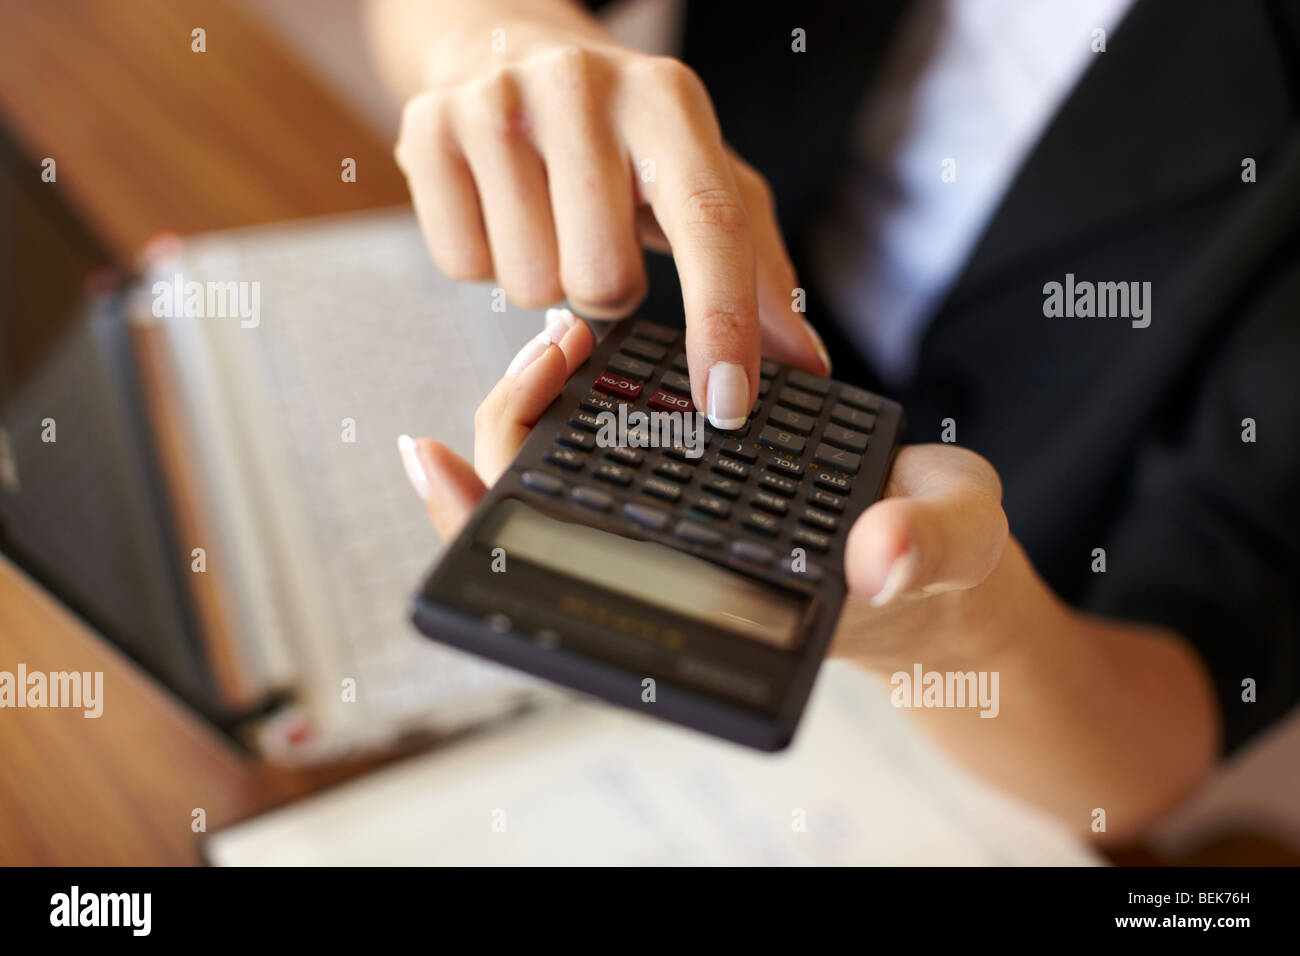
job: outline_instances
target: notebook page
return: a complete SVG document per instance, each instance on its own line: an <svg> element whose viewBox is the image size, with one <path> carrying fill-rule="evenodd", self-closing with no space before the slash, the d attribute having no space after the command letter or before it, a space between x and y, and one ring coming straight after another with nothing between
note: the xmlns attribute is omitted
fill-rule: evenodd
<svg viewBox="0 0 1300 956"><path fill-rule="evenodd" d="M951 765L892 708L878 681L849 665L832 661L822 671L807 717L790 751L775 756L757 753L613 708L582 702L414 759L215 834L204 847L216 865L476 864L789 865L1095 865L1101 859L1053 823Z"/></svg>

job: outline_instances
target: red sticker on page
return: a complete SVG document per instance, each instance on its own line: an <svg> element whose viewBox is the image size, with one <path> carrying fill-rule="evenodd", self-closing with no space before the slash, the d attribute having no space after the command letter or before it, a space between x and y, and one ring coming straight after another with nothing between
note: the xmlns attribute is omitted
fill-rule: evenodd
<svg viewBox="0 0 1300 956"><path fill-rule="evenodd" d="M615 375L607 371L601 373L594 382L592 388L597 391L619 395L633 400L638 397L643 387L641 383L635 382L624 376Z"/></svg>
<svg viewBox="0 0 1300 956"><path fill-rule="evenodd" d="M648 404L649 408L670 411L676 411L687 413L694 411L694 407L691 399L673 394L658 388L649 399Z"/></svg>

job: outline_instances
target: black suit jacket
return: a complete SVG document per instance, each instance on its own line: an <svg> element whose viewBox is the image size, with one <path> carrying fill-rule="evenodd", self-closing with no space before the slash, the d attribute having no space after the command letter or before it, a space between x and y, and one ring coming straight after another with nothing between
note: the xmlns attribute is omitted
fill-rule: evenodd
<svg viewBox="0 0 1300 956"><path fill-rule="evenodd" d="M1021 170L923 339L917 373L902 393L916 441L939 441L943 419L954 419L957 441L989 458L1002 475L1011 527L1048 583L1070 603L1095 613L1171 626L1196 644L1217 683L1229 750L1290 709L1300 696L1300 139L1300 3L1295 0L1138 0L1058 114ZM806 1L776 7L689 2L683 55L709 86L726 138L772 180L789 246L805 283L811 279L803 257L807 231L843 169L851 124L904 6L899 0L837 4ZM1071 273L1082 281L1150 281L1153 307L1147 329L1118 318L1050 318L1044 315L1044 285ZM821 309L810 314L830 345L837 376L879 387L870 363L836 331L839 318ZM680 316L680 290L663 260L653 263L649 313ZM807 53L791 52L791 29L806 29ZM1256 182L1243 182L1243 159L1255 160ZM1105 548L1106 571L1094 572L1094 548ZM1255 442L1242 441L1246 418L1255 422ZM1255 701L1243 700L1246 680L1255 682Z"/></svg>

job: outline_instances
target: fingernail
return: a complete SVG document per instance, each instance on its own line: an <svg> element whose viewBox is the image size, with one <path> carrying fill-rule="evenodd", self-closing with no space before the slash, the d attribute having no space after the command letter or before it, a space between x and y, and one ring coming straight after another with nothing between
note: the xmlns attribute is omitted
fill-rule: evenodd
<svg viewBox="0 0 1300 956"><path fill-rule="evenodd" d="M916 547L913 545L902 555L895 559L888 573L884 584L878 592L870 600L871 605L875 607L882 607L904 590L914 576L918 558Z"/></svg>
<svg viewBox="0 0 1300 956"><path fill-rule="evenodd" d="M398 437L397 443L402 463L408 480L421 499L426 501L431 497L432 491L427 474L420 460L415 442L409 435L403 434Z"/></svg>
<svg viewBox="0 0 1300 956"><path fill-rule="evenodd" d="M832 368L832 364L828 352L824 343L812 324L806 318L802 319L804 327L818 354L823 363L828 376Z"/></svg>
<svg viewBox="0 0 1300 956"><path fill-rule="evenodd" d="M710 369L706 397L708 418L714 427L724 430L738 429L747 422L750 405L748 381L743 366L733 363L717 363Z"/></svg>
<svg viewBox="0 0 1300 956"><path fill-rule="evenodd" d="M574 314L568 308L549 308L545 315L545 330L550 336L553 342L559 342L576 321Z"/></svg>
<svg viewBox="0 0 1300 956"><path fill-rule="evenodd" d="M543 331L528 341L511 362L505 373L507 377L513 376L521 372L544 352L553 341L548 331Z"/></svg>

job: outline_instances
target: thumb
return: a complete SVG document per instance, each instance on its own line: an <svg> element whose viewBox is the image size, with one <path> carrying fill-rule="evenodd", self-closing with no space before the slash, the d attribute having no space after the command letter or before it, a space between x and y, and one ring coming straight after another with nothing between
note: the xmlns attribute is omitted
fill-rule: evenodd
<svg viewBox="0 0 1300 956"><path fill-rule="evenodd" d="M982 582L997 564L1008 539L1008 523L1001 505L1001 482L995 470L984 458L966 449L945 445L924 445L903 447L896 456L885 497L865 511L850 530L846 550L846 576L851 592L867 598L877 608L904 594L919 592L930 593L971 588Z"/></svg>

